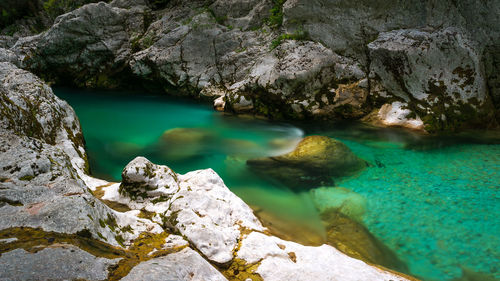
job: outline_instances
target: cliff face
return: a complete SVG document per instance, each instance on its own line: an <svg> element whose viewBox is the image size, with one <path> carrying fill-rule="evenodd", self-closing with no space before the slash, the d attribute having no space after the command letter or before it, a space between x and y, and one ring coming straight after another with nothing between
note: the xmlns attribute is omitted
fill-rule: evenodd
<svg viewBox="0 0 500 281"><path fill-rule="evenodd" d="M83 87L123 87L138 82L145 86L175 94L205 97L216 101L216 107L227 111L251 113L274 118L349 119L360 118L377 124L403 126L432 132L451 131L470 126L496 127L500 100L499 84L500 4L496 1L326 1L274 0L163 1L161 5L154 5L145 0L116 0L110 3L89 4L57 18L51 28L37 35L16 40L4 38L3 45L13 53L18 65L39 74L47 80L67 83Z"/></svg>

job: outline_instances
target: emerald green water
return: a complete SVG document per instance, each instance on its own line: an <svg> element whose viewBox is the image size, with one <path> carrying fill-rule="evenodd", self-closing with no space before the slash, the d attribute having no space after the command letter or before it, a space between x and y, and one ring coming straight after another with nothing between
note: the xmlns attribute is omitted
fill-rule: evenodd
<svg viewBox="0 0 500 281"><path fill-rule="evenodd" d="M401 130L375 129L356 124L343 124L316 126L309 124L294 125L233 117L216 112L206 105L144 94L136 94L55 89L56 94L72 105L80 119L85 137L93 175L111 180L119 180L123 167L136 156L143 155L155 163L168 165L179 173L205 168L212 168L223 178L227 186L247 203L292 224L296 224L324 236L323 226L315 206L327 204L334 195L331 188L322 190L313 198L310 192L297 193L259 178L246 169L245 160L266 155L276 155L291 149L304 135L319 134L331 136L343 141L359 156L373 164L357 176L339 181L336 185L350 189L365 197L367 202L363 222L372 233L389 247L408 265L410 273L424 280L485 280L489 278L500 279L500 142L498 137L491 137L478 133L464 137L433 138L416 135ZM198 145L180 143L175 147L158 144L160 137L166 130L175 128L195 128L208 136Z"/></svg>

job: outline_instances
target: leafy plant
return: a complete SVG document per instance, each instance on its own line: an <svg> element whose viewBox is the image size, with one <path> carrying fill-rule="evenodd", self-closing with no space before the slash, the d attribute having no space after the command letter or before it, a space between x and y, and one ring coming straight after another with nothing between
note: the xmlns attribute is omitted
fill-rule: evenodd
<svg viewBox="0 0 500 281"><path fill-rule="evenodd" d="M274 7L270 10L270 15L268 19L268 21L269 25L277 27L281 27L281 26L283 22L283 4L284 4L286 0L273 0Z"/></svg>

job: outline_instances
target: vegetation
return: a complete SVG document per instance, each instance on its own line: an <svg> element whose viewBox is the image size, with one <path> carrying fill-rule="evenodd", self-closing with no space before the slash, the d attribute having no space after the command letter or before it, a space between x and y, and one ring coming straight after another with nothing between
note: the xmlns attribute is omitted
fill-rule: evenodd
<svg viewBox="0 0 500 281"><path fill-rule="evenodd" d="M292 33L293 34L282 34L272 41L271 44L270 49L272 50L279 46L282 42L284 40L308 40L308 33L301 28Z"/></svg>
<svg viewBox="0 0 500 281"><path fill-rule="evenodd" d="M281 27L281 26L283 22L283 4L287 1L285 0L273 0L273 7L270 11L270 15L268 19L268 24L275 27Z"/></svg>

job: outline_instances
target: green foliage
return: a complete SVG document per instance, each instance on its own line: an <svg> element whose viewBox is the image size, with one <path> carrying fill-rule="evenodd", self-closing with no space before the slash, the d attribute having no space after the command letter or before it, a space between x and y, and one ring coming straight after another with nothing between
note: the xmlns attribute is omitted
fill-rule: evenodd
<svg viewBox="0 0 500 281"><path fill-rule="evenodd" d="M283 5L286 0L273 0L273 7L270 11L270 15L268 19L268 21L269 25L277 27L281 27L281 26L283 22Z"/></svg>
<svg viewBox="0 0 500 281"><path fill-rule="evenodd" d="M282 42L284 40L300 40L300 41L304 40L308 40L309 37L307 33L302 29L298 29L298 30L291 34L282 34L272 41L271 44L270 49L272 50L279 46Z"/></svg>
<svg viewBox="0 0 500 281"><path fill-rule="evenodd" d="M57 17L60 14L64 13L65 9L63 8L69 4L67 0L49 0L43 3L43 8L48 15L53 18Z"/></svg>

